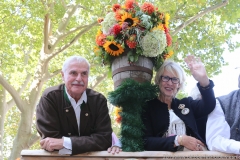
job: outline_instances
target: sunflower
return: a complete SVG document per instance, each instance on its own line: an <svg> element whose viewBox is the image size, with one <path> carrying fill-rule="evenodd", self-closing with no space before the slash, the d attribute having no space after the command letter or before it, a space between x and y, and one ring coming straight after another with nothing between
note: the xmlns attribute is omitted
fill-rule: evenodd
<svg viewBox="0 0 240 160"><path fill-rule="evenodd" d="M170 51L162 57L164 57L164 60L169 59L174 53L172 50Z"/></svg>
<svg viewBox="0 0 240 160"><path fill-rule="evenodd" d="M106 42L103 46L106 52L113 56L118 56L124 52L124 50L122 46L120 46L122 45L114 41L106 41Z"/></svg>
<svg viewBox="0 0 240 160"><path fill-rule="evenodd" d="M121 17L120 21L119 19L119 24L122 26L123 23L126 22L127 22L129 27L135 26L139 23L139 19L137 18L133 18L131 14L127 12L125 12Z"/></svg>

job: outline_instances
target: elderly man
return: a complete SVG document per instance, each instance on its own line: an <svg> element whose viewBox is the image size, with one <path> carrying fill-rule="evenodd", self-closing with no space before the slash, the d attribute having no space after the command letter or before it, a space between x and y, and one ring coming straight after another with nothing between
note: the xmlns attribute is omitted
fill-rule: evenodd
<svg viewBox="0 0 240 160"><path fill-rule="evenodd" d="M37 107L36 114L37 129L42 139L40 142L41 148L49 151L60 150L60 153L73 155L91 151L97 151L106 150L112 145L112 138L111 136L112 132L110 116L109 116L106 98L101 94L91 89L87 88L90 66L87 60L80 56L71 56L64 62L61 73L64 84L48 88L44 92Z"/></svg>
<svg viewBox="0 0 240 160"><path fill-rule="evenodd" d="M240 154L240 89L234 91L233 91L227 95L223 96L217 98L217 101L215 109L208 116L206 131L206 139L208 147L211 150L235 154ZM240 76L239 74L238 83L238 87L240 88Z"/></svg>

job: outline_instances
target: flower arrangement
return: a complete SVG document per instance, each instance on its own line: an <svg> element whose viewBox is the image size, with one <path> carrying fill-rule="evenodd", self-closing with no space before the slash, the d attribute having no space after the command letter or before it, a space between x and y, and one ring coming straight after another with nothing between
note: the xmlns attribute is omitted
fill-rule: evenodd
<svg viewBox="0 0 240 160"><path fill-rule="evenodd" d="M162 13L150 2L146 2L140 5L134 0L126 0L124 5L116 4L112 5L112 11L108 12L104 19L100 18L98 21L102 27L98 31L95 39L97 46L95 46L94 51L97 56L100 57L102 63L110 65L113 59L124 54L127 54L130 63L137 61L139 56L151 57L154 63L154 66L156 69L161 66L162 62L166 59L172 56L173 52L171 49L172 39L169 33L169 23L170 15Z"/></svg>

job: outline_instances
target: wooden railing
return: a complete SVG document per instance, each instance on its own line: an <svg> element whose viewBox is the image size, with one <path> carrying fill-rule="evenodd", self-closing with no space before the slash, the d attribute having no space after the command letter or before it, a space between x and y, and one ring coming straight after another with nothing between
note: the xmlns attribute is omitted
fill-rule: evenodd
<svg viewBox="0 0 240 160"><path fill-rule="evenodd" d="M154 151L132 152L121 152L118 154L113 155L109 153L106 151L94 152L90 152L82 154L74 155L75 156L65 155L59 155L58 152L48 152L44 150L23 150L21 153L21 160L139 160L168 159L176 159L180 160L185 159L189 159L207 160L205 159L211 160L222 159L220 160L227 159L238 159L240 158L236 156L231 154L225 154L220 152L210 151L184 151L176 152Z"/></svg>

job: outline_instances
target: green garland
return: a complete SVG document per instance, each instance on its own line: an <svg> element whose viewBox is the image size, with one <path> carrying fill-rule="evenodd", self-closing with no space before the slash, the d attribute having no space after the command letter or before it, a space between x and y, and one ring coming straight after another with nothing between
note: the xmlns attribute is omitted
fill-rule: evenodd
<svg viewBox="0 0 240 160"><path fill-rule="evenodd" d="M121 118L122 116L121 132L121 136L120 140L122 144L122 150L125 151L132 152L139 151L143 151L144 149L142 137L143 135L143 123L141 119L141 115L146 101L152 99L156 97L158 92L158 86L154 85L149 82L141 83L135 81L131 79L127 79L114 91L109 93L108 98L110 103L116 106L120 106L122 107Z"/></svg>

